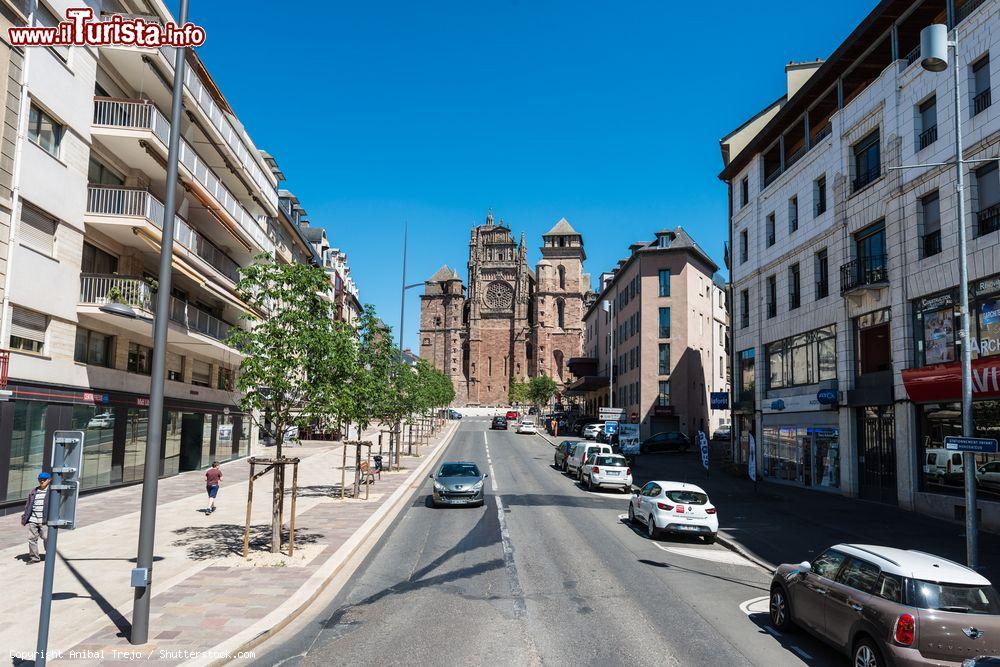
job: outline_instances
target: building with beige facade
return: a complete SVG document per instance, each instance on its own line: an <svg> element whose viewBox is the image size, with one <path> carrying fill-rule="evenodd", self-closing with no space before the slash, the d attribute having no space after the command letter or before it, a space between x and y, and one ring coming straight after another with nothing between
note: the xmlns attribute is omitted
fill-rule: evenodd
<svg viewBox="0 0 1000 667"><path fill-rule="evenodd" d="M601 292L584 313L584 355L570 360L570 370L578 379L567 388L567 394L577 398L584 413L596 415L601 406L623 407L626 419L640 424L641 437L665 431L679 431L693 437L698 430L710 433L727 419L725 413L710 409L710 393L728 391L725 345L727 323L724 288L713 279L718 267L682 227L658 231L652 240L630 244L628 256L620 260L612 271L601 275Z"/></svg>

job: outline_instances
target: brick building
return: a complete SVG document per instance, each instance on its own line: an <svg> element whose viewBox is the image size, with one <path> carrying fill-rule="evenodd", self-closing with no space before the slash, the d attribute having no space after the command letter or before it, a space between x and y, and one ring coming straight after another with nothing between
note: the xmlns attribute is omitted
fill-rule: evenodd
<svg viewBox="0 0 1000 667"><path fill-rule="evenodd" d="M470 236L467 291L456 271L444 265L425 284L425 292L421 297L420 356L448 374L454 382L457 405L506 405L511 382L545 373L564 386L569 379L566 362L580 353L582 346L584 299L590 288L590 277L583 272L584 252L582 236L563 218L543 236L542 259L533 271L528 264L524 233L516 243L508 226L495 222L491 212L484 223L473 228Z"/></svg>

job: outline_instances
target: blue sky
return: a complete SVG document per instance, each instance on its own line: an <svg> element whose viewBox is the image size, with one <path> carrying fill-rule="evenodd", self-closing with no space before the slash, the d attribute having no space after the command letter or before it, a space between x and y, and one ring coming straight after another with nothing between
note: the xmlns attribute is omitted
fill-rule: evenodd
<svg viewBox="0 0 1000 667"><path fill-rule="evenodd" d="M410 232L408 282L420 282L446 262L465 276L470 226L483 220L488 206L514 230L527 232L531 262L537 261L541 234L564 216L584 235L590 273L595 278L626 253L628 245L666 226L684 226L721 266L727 209L718 139L784 92L784 63L828 56L872 8L875 0L843 0L837 3L765 2L676 2L641 0L625 3L583 0L301 2L283 5L257 0L239 2L192 0L191 19L207 29L207 41L200 54L257 145L275 156L314 224L325 226L334 245L346 250L364 302L371 302L394 329L398 326L402 225L408 221ZM409 292L405 346L416 346L420 289Z"/></svg>

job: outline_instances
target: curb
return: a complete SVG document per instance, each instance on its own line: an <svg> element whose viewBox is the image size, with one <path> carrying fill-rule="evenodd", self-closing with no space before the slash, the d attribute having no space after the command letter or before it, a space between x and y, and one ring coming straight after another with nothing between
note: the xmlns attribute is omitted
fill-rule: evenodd
<svg viewBox="0 0 1000 667"><path fill-rule="evenodd" d="M441 457L458 430L457 424L441 441L433 455L424 458L406 480L352 535L334 554L313 573L286 602L252 625L223 642L204 652L214 656L225 655L225 658L197 659L181 663L186 667L206 666L213 667L229 664L241 652L249 651L271 637L307 610L313 602L335 578L342 578L342 584L360 566L361 562L354 563L351 569L344 568L361 549L377 541L420 487L418 481Z"/></svg>
<svg viewBox="0 0 1000 667"><path fill-rule="evenodd" d="M552 446L555 447L559 444L552 440L548 435L541 431L536 433L545 440Z"/></svg>
<svg viewBox="0 0 1000 667"><path fill-rule="evenodd" d="M737 541L719 530L716 536L716 540L719 544L745 558L760 567L773 574L776 570L776 566L758 557L750 552Z"/></svg>

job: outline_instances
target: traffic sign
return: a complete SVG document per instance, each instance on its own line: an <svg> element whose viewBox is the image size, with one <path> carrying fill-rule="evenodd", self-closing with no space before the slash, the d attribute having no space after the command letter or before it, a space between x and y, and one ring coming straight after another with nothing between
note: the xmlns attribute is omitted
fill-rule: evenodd
<svg viewBox="0 0 1000 667"><path fill-rule="evenodd" d="M605 434L609 436L617 434L619 425L617 421L606 421L605 424Z"/></svg>
<svg viewBox="0 0 1000 667"><path fill-rule="evenodd" d="M602 407L599 410L599 419L603 421L607 421L611 420L618 421L622 418L624 412L624 408Z"/></svg>
<svg viewBox="0 0 1000 667"><path fill-rule="evenodd" d="M53 481L50 486L52 493L49 500L49 514L46 524L52 527L75 529L77 504L82 476L82 456L86 434L82 431L66 431L60 430L54 432L50 457L52 464Z"/></svg>
<svg viewBox="0 0 1000 667"><path fill-rule="evenodd" d="M956 436L945 436L945 446L946 450L980 453L998 453L998 440L990 438L979 438Z"/></svg>

